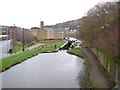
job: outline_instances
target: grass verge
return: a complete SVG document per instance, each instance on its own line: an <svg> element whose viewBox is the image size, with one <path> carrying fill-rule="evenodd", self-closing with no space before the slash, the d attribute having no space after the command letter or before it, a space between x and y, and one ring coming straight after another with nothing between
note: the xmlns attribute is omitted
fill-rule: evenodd
<svg viewBox="0 0 120 90"><path fill-rule="evenodd" d="M14 54L15 51L16 52L23 50L22 49L22 44L16 44L17 45L13 45L12 49Z"/></svg>
<svg viewBox="0 0 120 90"><path fill-rule="evenodd" d="M56 42L58 43L47 44L43 47L45 48L43 48L39 51L43 53L44 52L50 52L54 51L52 52L57 51L57 48L58 49L66 42ZM55 47L56 44L56 48Z"/></svg>
<svg viewBox="0 0 120 90"><path fill-rule="evenodd" d="M67 53L75 55L84 59L85 57L85 55L82 49L78 47L77 48L72 48L74 49L67 50ZM73 46L76 47L79 42L75 42L74 41Z"/></svg>
<svg viewBox="0 0 120 90"><path fill-rule="evenodd" d="M73 45L75 48L79 42L75 42Z"/></svg>
<svg viewBox="0 0 120 90"><path fill-rule="evenodd" d="M85 57L85 55L83 51L79 48L74 48L72 49L67 51L67 53L75 55L84 59Z"/></svg>

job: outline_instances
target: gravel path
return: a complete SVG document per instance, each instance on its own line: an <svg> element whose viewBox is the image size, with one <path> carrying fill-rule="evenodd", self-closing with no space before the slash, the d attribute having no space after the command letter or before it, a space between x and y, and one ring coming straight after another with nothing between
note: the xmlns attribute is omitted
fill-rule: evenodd
<svg viewBox="0 0 120 90"><path fill-rule="evenodd" d="M28 50L26 49L30 50L37 47L41 45L44 45L40 43L38 44L37 44L27 48L25 49Z"/></svg>
<svg viewBox="0 0 120 90"><path fill-rule="evenodd" d="M26 50L30 50L39 46L44 45L40 43L38 44L36 44L25 49ZM17 52L10 55L13 55L23 52L21 51Z"/></svg>

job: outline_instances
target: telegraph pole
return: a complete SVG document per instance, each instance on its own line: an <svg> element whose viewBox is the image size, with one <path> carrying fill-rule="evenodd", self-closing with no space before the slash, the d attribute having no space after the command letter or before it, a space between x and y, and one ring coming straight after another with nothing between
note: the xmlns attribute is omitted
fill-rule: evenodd
<svg viewBox="0 0 120 90"><path fill-rule="evenodd" d="M23 30L23 38L22 42L23 40L22 51L26 51L24 49L24 27Z"/></svg>

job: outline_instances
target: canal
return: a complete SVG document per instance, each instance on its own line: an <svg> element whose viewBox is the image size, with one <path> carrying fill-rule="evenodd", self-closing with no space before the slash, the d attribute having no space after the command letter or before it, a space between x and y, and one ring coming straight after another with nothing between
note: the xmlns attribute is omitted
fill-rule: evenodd
<svg viewBox="0 0 120 90"><path fill-rule="evenodd" d="M12 40L3 40L5 41L0 41L0 58L4 58L8 56L10 56L10 54L8 52L11 47Z"/></svg>
<svg viewBox="0 0 120 90"><path fill-rule="evenodd" d="M17 65L4 72L1 73L0 76L2 76L2 88L80 88L81 86L81 82L83 82L83 77L84 79L86 74L85 69L86 67L82 59L76 56L68 54L65 50L60 51L55 53L46 53L40 54L25 61L20 64Z"/></svg>

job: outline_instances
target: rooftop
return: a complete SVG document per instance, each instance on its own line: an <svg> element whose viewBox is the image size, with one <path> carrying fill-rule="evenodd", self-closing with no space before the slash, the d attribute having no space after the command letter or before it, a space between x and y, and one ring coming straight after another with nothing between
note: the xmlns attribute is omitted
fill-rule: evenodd
<svg viewBox="0 0 120 90"><path fill-rule="evenodd" d="M53 31L56 32L60 32L67 31L63 28L44 28L46 31L53 32Z"/></svg>

